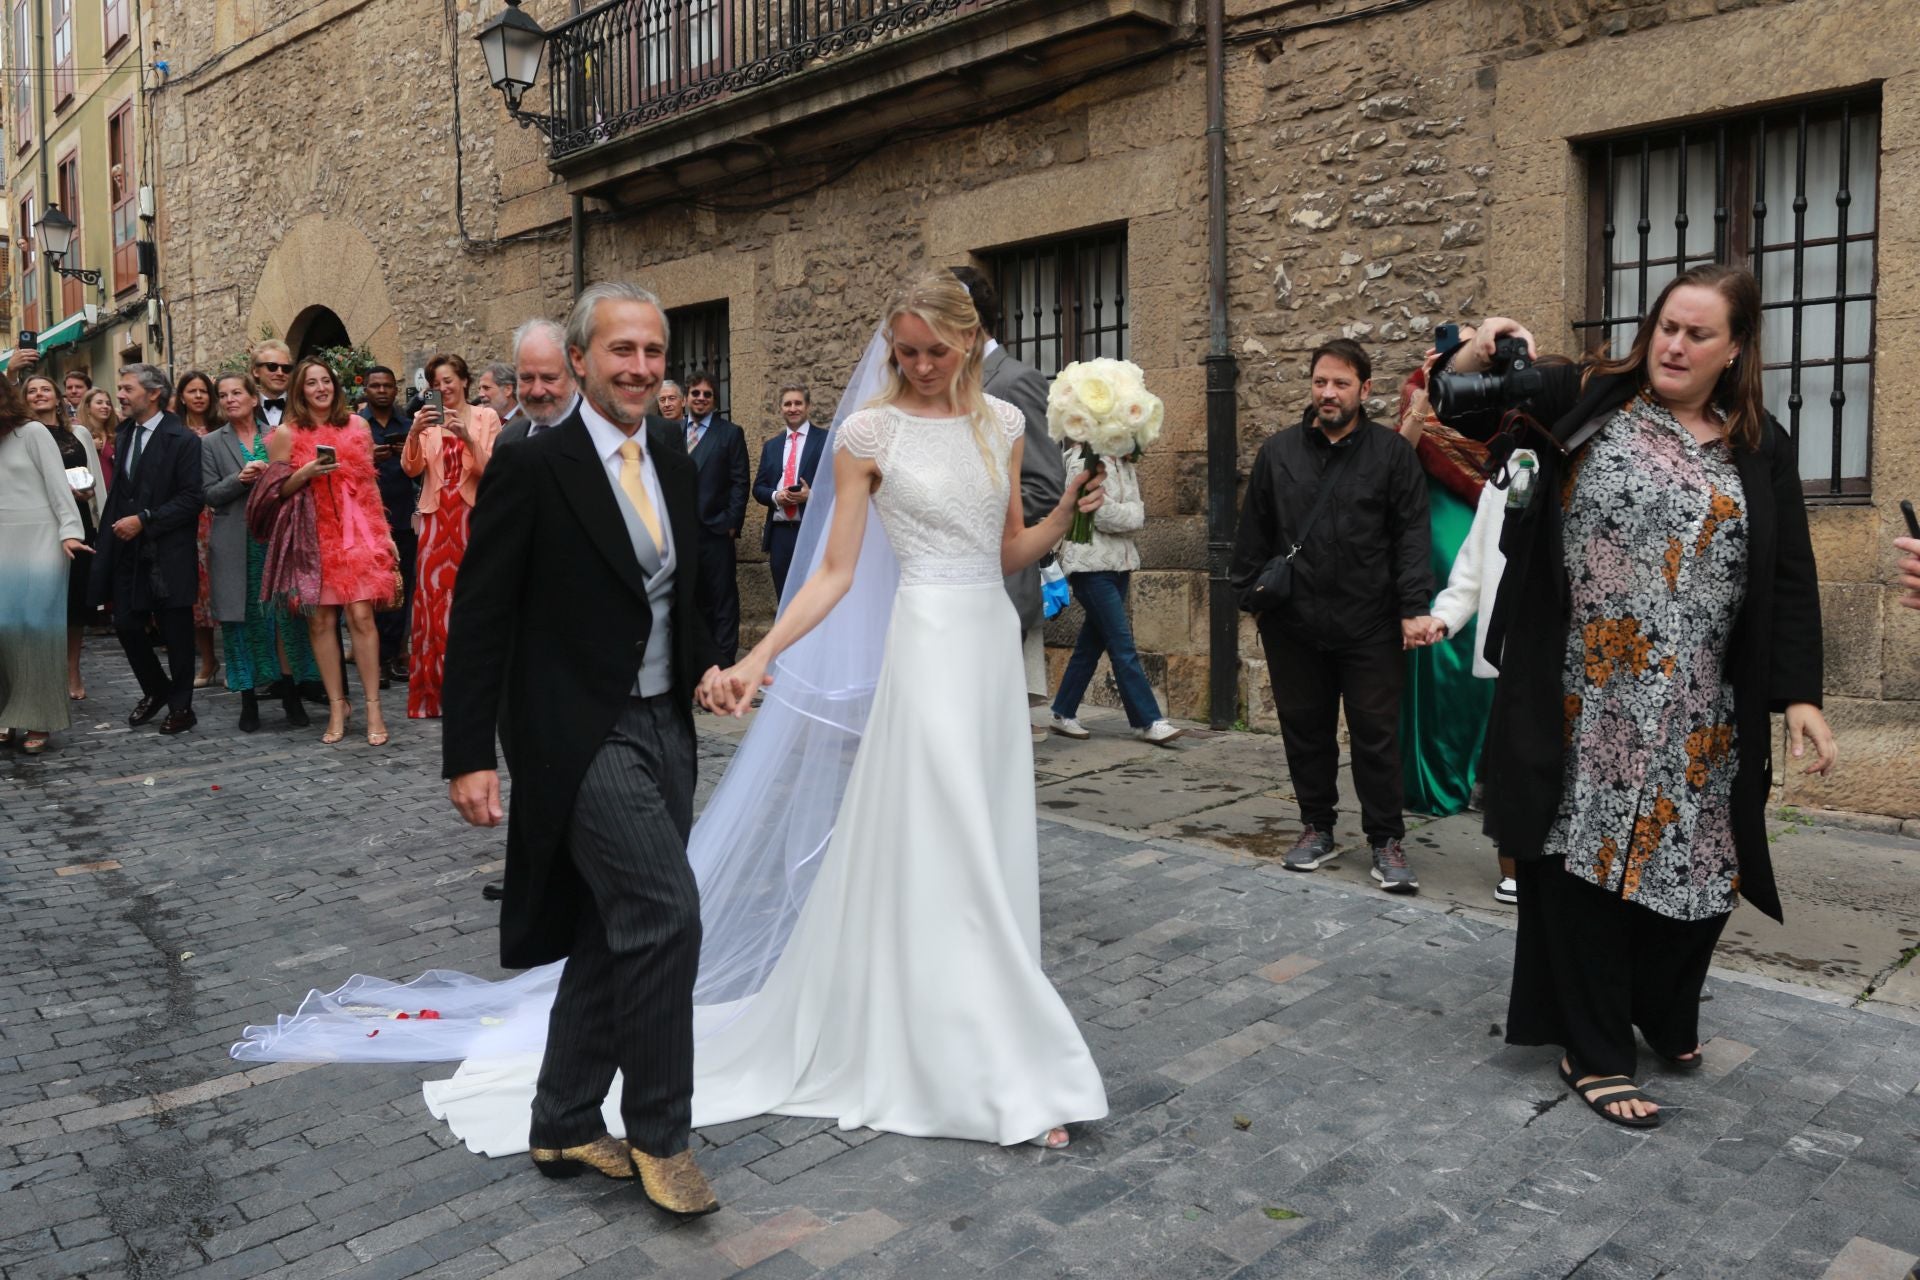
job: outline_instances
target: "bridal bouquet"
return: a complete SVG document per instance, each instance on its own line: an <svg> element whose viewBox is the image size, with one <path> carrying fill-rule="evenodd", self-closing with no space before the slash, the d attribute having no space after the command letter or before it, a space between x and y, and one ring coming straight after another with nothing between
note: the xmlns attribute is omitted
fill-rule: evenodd
<svg viewBox="0 0 1920 1280"><path fill-rule="evenodd" d="M1101 358L1069 364L1058 373L1049 392L1048 432L1055 441L1077 444L1084 470L1093 471L1103 456L1135 461L1158 438L1164 421L1164 404L1146 388L1142 370L1130 361ZM1082 544L1091 542L1094 518L1085 512L1076 514L1066 541Z"/></svg>

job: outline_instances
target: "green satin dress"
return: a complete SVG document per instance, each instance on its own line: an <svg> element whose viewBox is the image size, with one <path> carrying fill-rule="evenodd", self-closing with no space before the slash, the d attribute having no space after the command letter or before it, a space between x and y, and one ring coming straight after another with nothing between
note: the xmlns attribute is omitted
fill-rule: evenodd
<svg viewBox="0 0 1920 1280"><path fill-rule="evenodd" d="M1476 622L1471 622L1444 642L1408 652L1400 721L1404 805L1407 811L1445 817L1465 810L1474 788L1495 682L1472 675ZM1447 584L1455 558L1469 535L1476 509L1428 477L1431 540L1431 565L1437 590Z"/></svg>

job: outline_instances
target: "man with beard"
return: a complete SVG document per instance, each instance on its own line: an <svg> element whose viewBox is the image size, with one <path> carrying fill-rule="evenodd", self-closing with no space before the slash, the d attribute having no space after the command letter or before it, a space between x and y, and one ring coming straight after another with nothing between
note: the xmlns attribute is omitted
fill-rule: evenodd
<svg viewBox="0 0 1920 1280"><path fill-rule="evenodd" d="M1428 642L1424 616L1433 592L1426 487L1415 452L1397 432L1368 418L1362 406L1370 392L1371 361L1358 344L1339 338L1314 350L1310 362L1313 402L1300 426L1271 436L1256 454L1239 523L1231 575L1243 605L1256 611L1289 768L1306 827L1283 861L1289 870L1311 871L1339 856L1333 833L1338 801L1338 720L1344 706L1363 828L1372 852L1372 875L1387 892L1412 893L1420 887L1402 848L1405 832L1398 726L1405 665L1402 650ZM1275 558L1290 560L1290 589L1281 600L1258 585Z"/></svg>
<svg viewBox="0 0 1920 1280"><path fill-rule="evenodd" d="M513 346L519 415L504 427L497 443L502 444L538 435L562 422L572 411L578 398L575 381L567 365L564 328L554 321L538 317L524 323L515 331Z"/></svg>

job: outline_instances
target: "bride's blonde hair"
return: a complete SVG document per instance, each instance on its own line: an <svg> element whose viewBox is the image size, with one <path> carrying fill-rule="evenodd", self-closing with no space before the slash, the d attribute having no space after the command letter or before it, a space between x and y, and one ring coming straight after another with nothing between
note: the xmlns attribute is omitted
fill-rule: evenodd
<svg viewBox="0 0 1920 1280"><path fill-rule="evenodd" d="M898 317L911 314L925 323L942 342L967 351L949 386L951 398L962 416L969 418L975 442L990 472L997 477L998 467L991 441L998 425L983 390L982 368L987 338L970 293L960 281L945 270L925 275L903 289L888 310L885 331L889 347L886 385L871 403L877 406L897 404L907 393L910 387L892 352L893 328Z"/></svg>

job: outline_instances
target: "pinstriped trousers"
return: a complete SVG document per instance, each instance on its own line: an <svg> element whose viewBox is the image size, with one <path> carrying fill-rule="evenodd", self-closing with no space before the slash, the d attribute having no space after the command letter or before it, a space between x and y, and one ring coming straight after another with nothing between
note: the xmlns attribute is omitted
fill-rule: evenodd
<svg viewBox="0 0 1920 1280"><path fill-rule="evenodd" d="M673 694L629 700L582 780L562 846L591 893L591 910L579 921L554 1002L532 1113L530 1146L555 1149L587 1143L605 1131L601 1110L617 1069L623 1077L621 1113L629 1142L651 1156L670 1157L690 1147L693 1076L693 992L701 941L698 890L686 853L696 773L696 745L687 715Z"/></svg>

